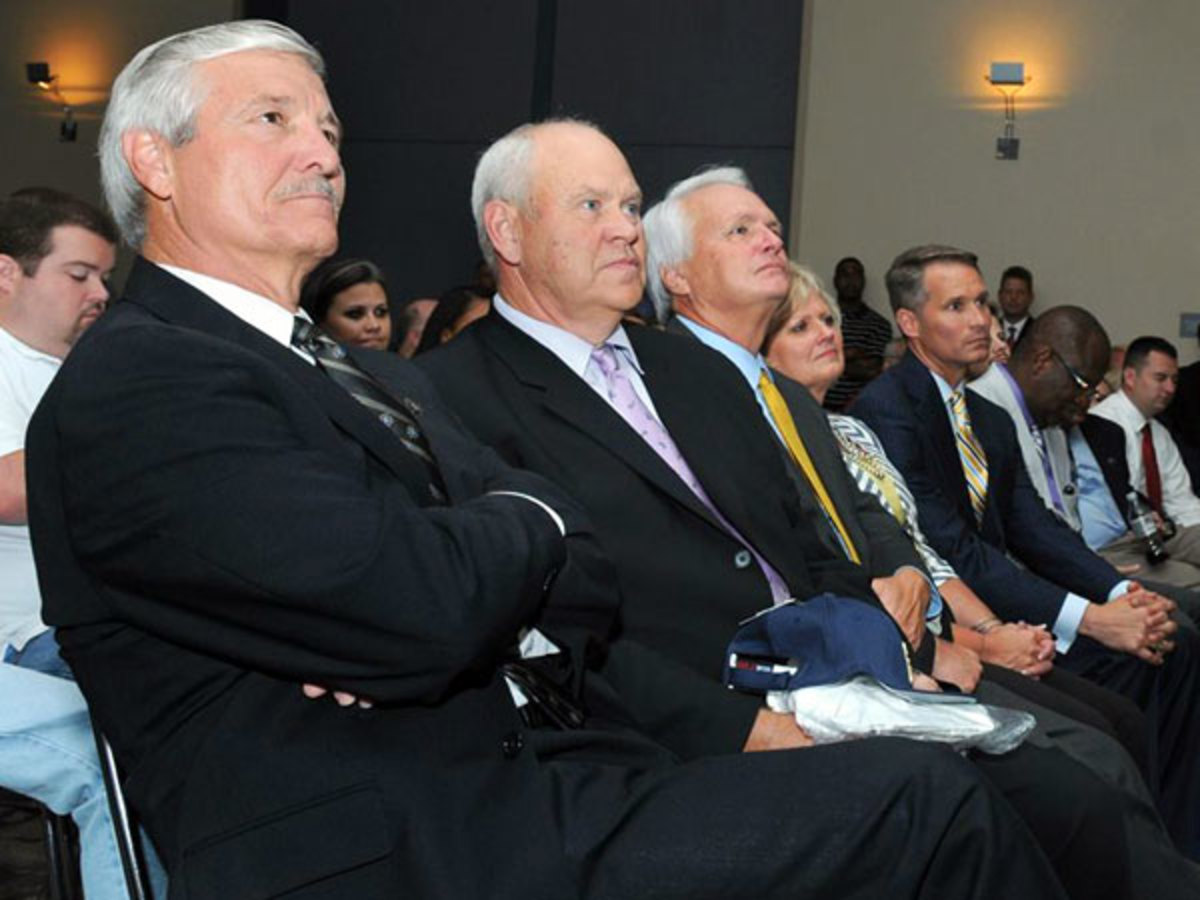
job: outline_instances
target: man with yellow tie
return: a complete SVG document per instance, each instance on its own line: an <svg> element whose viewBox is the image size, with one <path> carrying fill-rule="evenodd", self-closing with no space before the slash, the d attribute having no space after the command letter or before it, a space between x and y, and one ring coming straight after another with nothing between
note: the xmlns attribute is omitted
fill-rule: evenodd
<svg viewBox="0 0 1200 900"><path fill-rule="evenodd" d="M911 544L877 502L859 491L848 478L830 431L817 405L801 390L806 403L794 412L802 417L798 423L775 382L782 377L770 371L759 351L769 319L790 288L790 273L778 219L752 188L744 171L731 167L709 168L670 187L664 199L645 214L648 287L660 319L669 320L668 330L697 340L724 356L744 377L767 423L786 452L802 505L829 550L865 567L872 577L872 589L915 647L927 651L924 628L930 600L930 585L923 571L910 561Z"/></svg>
<svg viewBox="0 0 1200 900"><path fill-rule="evenodd" d="M475 209L500 283L492 313L420 362L467 425L516 465L542 472L568 487L591 515L625 599L624 636L615 655L623 673L642 673L641 647L681 662L681 684L670 689L654 682L624 691L646 705L640 715L663 740L683 755L808 741L793 721L767 712L756 698L730 692L720 682L726 646L740 620L790 595L804 599L826 590L878 604L871 580L898 581L896 593L910 592L923 611L928 589L912 546L892 522L895 543L884 548L834 518L825 518L811 488L790 477L781 447L734 369L692 339L620 324L622 316L642 295L645 251L639 189L621 153L606 137L579 122L534 126L499 141L482 157L476 174ZM523 179L493 176L492 166L509 166L522 141L530 141L539 161L526 184L543 192L536 217L522 214L521 204L489 195ZM770 290L787 294L786 259L782 277L772 276Z"/></svg>
<svg viewBox="0 0 1200 900"><path fill-rule="evenodd" d="M865 388L849 411L870 425L914 492L923 533L933 547L1001 618L1047 625L1056 636L1057 666L1128 697L1147 713L1151 758L1156 762L1166 822L1179 847L1194 860L1200 860L1200 633L1169 620L1174 604L1124 578L1046 507L1029 479L1009 414L973 391L963 393L967 367L987 357L990 321L987 289L974 253L950 246L926 245L908 249L896 257L885 279L898 326L909 344L902 361Z"/></svg>

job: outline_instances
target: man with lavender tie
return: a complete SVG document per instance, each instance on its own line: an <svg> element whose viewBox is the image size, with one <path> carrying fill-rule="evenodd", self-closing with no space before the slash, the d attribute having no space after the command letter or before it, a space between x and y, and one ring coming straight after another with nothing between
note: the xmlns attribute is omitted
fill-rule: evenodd
<svg viewBox="0 0 1200 900"><path fill-rule="evenodd" d="M614 564L621 605L604 672L629 702L636 724L686 758L808 745L811 741L792 719L766 710L759 698L726 690L720 681L726 646L741 620L772 604L783 592L803 600L825 591L877 606L874 562L834 548L821 520L811 515L746 382L726 361L689 338L621 324L622 315L639 301L645 280L640 190L619 148L592 126L574 121L520 127L491 145L478 164L471 198L482 250L498 276L492 311L442 348L418 359L452 408L509 462L550 477L584 503L599 544ZM1108 788L1056 752L1023 747L1004 757L975 763L1021 813L1072 895L1089 896L1110 888L1102 879L1125 877L1119 810ZM853 744L886 771L896 771L881 745L870 739ZM862 788L850 777L838 787L853 811L862 799ZM848 750L848 746L807 750L803 755ZM1097 880L1097 864L1118 869ZM664 671L673 674L669 691L662 684ZM798 766L795 778L817 777Z"/></svg>

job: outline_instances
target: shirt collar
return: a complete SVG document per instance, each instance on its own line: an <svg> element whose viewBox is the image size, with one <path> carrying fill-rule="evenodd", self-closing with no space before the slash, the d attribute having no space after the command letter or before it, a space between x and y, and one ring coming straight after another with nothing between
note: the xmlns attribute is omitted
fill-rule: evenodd
<svg viewBox="0 0 1200 900"><path fill-rule="evenodd" d="M679 319L703 344L720 353L735 365L753 389L757 390L761 372L769 370L761 354L752 353L744 347L707 327L681 315Z"/></svg>
<svg viewBox="0 0 1200 900"><path fill-rule="evenodd" d="M942 376L927 367L927 370L933 379L944 404L948 402L952 394L957 391L961 391L963 387L962 381L956 386L951 386Z"/></svg>
<svg viewBox="0 0 1200 900"><path fill-rule="evenodd" d="M498 293L493 297L493 309L500 317L554 354L577 375L583 378L595 347L589 342L566 330L550 323L532 317L514 307ZM612 345L636 368L639 374L644 374L627 334L619 323L604 343Z"/></svg>
<svg viewBox="0 0 1200 900"><path fill-rule="evenodd" d="M295 317L299 315L308 320L307 313L301 309L294 313L270 299L224 280L172 265L157 263L161 268L200 291L241 320L286 347L290 347Z"/></svg>
<svg viewBox="0 0 1200 900"><path fill-rule="evenodd" d="M1139 432L1151 421L1137 408L1123 388L1116 391L1110 398L1106 398L1106 402L1110 403L1128 421L1134 425L1133 431Z"/></svg>

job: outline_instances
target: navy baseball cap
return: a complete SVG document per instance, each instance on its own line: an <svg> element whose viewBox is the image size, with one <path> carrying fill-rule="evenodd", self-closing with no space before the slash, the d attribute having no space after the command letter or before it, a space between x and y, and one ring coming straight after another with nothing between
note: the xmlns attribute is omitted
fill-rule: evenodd
<svg viewBox="0 0 1200 900"><path fill-rule="evenodd" d="M895 690L912 691L912 676L906 643L896 624L883 610L856 599L825 593L803 602L789 601L764 611L743 622L728 647L724 676L726 686L757 693L839 683L864 674Z"/></svg>

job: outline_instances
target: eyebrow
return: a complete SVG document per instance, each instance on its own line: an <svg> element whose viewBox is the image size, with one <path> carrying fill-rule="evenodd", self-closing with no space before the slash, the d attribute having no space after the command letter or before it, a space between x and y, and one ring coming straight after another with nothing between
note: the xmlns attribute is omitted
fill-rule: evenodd
<svg viewBox="0 0 1200 900"><path fill-rule="evenodd" d="M252 97L238 108L237 113L240 116L257 106L265 105L276 106L288 109L296 108L295 97L288 95L259 94ZM318 118L321 123L333 126L337 131L340 139L344 131L341 122L332 110L328 110Z"/></svg>
<svg viewBox="0 0 1200 900"><path fill-rule="evenodd" d="M585 185L573 192L568 197L568 202L572 203L589 196L594 196L606 199L614 196L617 193L610 190L604 190ZM640 202L644 199L641 189L639 189L620 195L622 200L636 200Z"/></svg>

